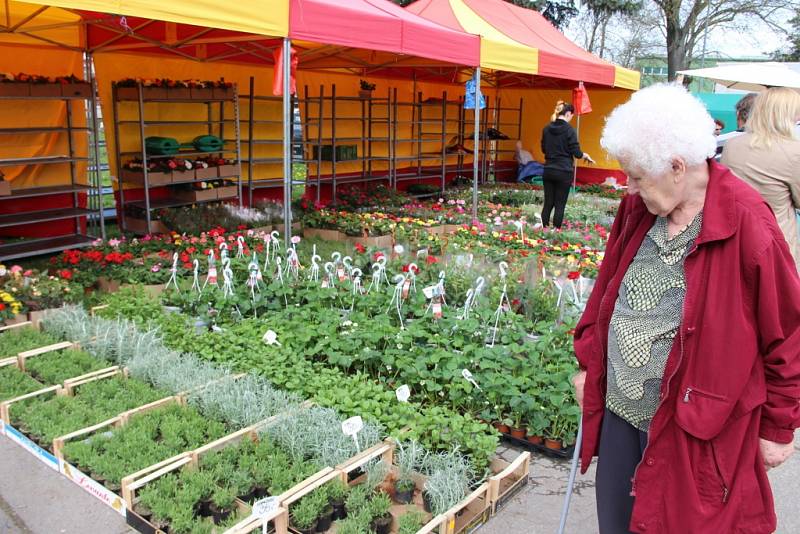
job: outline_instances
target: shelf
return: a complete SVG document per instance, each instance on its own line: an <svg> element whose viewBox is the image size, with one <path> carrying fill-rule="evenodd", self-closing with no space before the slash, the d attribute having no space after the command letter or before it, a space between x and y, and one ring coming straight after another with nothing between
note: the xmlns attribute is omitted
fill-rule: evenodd
<svg viewBox="0 0 800 534"><path fill-rule="evenodd" d="M418 138L420 139L395 139L395 142L404 142L425 143L440 143L442 142L441 138L439 139L424 139Z"/></svg>
<svg viewBox="0 0 800 534"><path fill-rule="evenodd" d="M51 133L69 132L70 131L90 132L90 128L82 127L67 128L65 127L32 127L28 128L0 128L0 135L30 134Z"/></svg>
<svg viewBox="0 0 800 534"><path fill-rule="evenodd" d="M156 159L171 158L175 157L176 158L195 157L226 153L231 154L235 154L237 150L227 150L223 149L223 150L211 152L180 152L170 155L147 155L147 160ZM122 156L141 156L142 152L140 151L128 151L119 153Z"/></svg>
<svg viewBox="0 0 800 534"><path fill-rule="evenodd" d="M93 210L82 208L60 208L40 211L26 212L0 215L0 227L7 227L39 222L43 222L81 217L94 213Z"/></svg>
<svg viewBox="0 0 800 534"><path fill-rule="evenodd" d="M13 190L10 196L0 196L0 201L12 199L16 199L50 195L68 193L95 191L95 188L87 185L79 184L74 185L52 186L28 188Z"/></svg>
<svg viewBox="0 0 800 534"><path fill-rule="evenodd" d="M47 96L4 96L0 95L0 100L89 100L91 97L77 96L65 96L61 95Z"/></svg>
<svg viewBox="0 0 800 534"><path fill-rule="evenodd" d="M234 195L229 197L204 200L189 201L176 198L169 198L154 200L150 200L150 210L165 208L177 207L186 205L201 204L234 199L238 198L238 195ZM144 201L135 201L124 204L130 206L142 209L146 209Z"/></svg>
<svg viewBox="0 0 800 534"><path fill-rule="evenodd" d="M200 99L186 98L172 98L160 99L146 98L142 99L143 103L178 103L199 104L203 104L225 102L234 102L235 98L232 96L229 97L219 98L204 98ZM138 102L138 99L130 98L117 98L117 102Z"/></svg>
<svg viewBox="0 0 800 534"><path fill-rule="evenodd" d="M44 156L40 157L22 158L4 159L0 159L0 166L26 165L53 164L89 161L89 158L81 157L71 158L67 156Z"/></svg>
<svg viewBox="0 0 800 534"><path fill-rule="evenodd" d="M205 120L183 121L144 121L144 126L154 126L177 125L187 125L200 124L204 125L211 124L219 124L227 121L218 119L216 120ZM122 120L117 122L120 124L132 124L139 125L141 122L137 120Z"/></svg>
<svg viewBox="0 0 800 534"><path fill-rule="evenodd" d="M63 236L41 239L34 239L22 241L4 245L0 245L0 261L18 258L58 252L63 250L90 246L97 238L84 235L75 234L73 235Z"/></svg>
<svg viewBox="0 0 800 534"><path fill-rule="evenodd" d="M261 189L283 187L283 178L269 178L265 179L253 180L252 185L243 184L244 187L254 190ZM307 185L311 183L311 180L293 180L292 185Z"/></svg>

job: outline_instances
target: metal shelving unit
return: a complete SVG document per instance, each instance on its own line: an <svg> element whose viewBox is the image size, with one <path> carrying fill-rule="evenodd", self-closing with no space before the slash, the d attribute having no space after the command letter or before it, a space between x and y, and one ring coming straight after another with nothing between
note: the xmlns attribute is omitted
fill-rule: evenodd
<svg viewBox="0 0 800 534"><path fill-rule="evenodd" d="M140 210L144 215L145 224L142 228L146 231L150 229L153 221L152 211L156 209L227 200L238 200L241 208L242 201L240 111L238 89L233 86L231 95L222 97L194 98L146 98L142 85L138 84L136 88L136 99L120 98L118 86L113 86L113 116L116 140L120 140L121 126L138 126L138 132L140 149L136 151L122 151L120 142L116 143L116 162L119 187L121 209L118 217L122 230L129 230L126 219L130 215L125 211L128 207ZM219 179L230 181L235 178L238 193L234 196L207 200L188 200L169 195L165 198L153 199L149 178L148 161L173 157L188 158L214 155L235 159L236 163L236 174L216 177L181 181L156 187L169 187ZM217 135L224 142L222 150L211 152L201 152L193 150L186 150L170 155L148 155L145 145L147 127L192 126L199 126L209 135ZM190 105L206 105L206 117L195 120L147 120L147 104ZM122 174L123 158L129 156L139 156L143 163L144 200L126 200L124 184L121 179ZM132 102L136 104L136 120L120 119L120 102ZM233 123L235 136L231 139L225 138L225 126ZM225 104L233 105L233 118L225 118Z"/></svg>
<svg viewBox="0 0 800 534"><path fill-rule="evenodd" d="M76 147L76 134L92 134L97 123L95 90L94 85L87 82L85 91L81 91L81 96L69 95L56 96L61 90L54 91L54 96L7 96L0 93L0 101L63 101L65 108L65 124L58 126L0 127L0 136L48 134L67 136L68 154L53 154L34 157L0 159L0 167L55 165L64 166L70 182L61 185L18 188L12 186L10 195L0 196L0 226L6 236L19 237L5 230L40 223L71 220L73 228L71 233L59 236L40 238L25 238L0 245L0 261L61 251L90 245L95 239L104 237L104 224L100 192L102 188L98 165L87 165L85 176L79 176L77 163L93 162L98 155L97 136L93 134L87 141L87 156L78 155ZM71 201L68 206L56 207L48 206L14 212L13 202L25 199L43 199L54 195L66 195ZM76 103L84 108L79 113L85 113L88 126L75 126Z"/></svg>
<svg viewBox="0 0 800 534"><path fill-rule="evenodd" d="M501 159L501 154L515 154L515 142L522 138L523 99L520 98L518 107L503 107L500 97L495 97L492 107L484 110L485 115L482 119L481 138L481 159L480 178L483 183L487 181L489 176L493 175L496 181L499 174L510 174L515 175L516 171L514 167L503 168L496 165ZM488 128L494 128L507 135L510 139L487 139Z"/></svg>

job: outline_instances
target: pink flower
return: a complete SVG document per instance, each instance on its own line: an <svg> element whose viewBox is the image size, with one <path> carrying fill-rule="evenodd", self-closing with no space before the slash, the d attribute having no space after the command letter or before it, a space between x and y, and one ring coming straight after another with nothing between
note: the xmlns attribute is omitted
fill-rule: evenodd
<svg viewBox="0 0 800 534"><path fill-rule="evenodd" d="M22 267L18 265L15 265L10 268L10 272L13 274L17 274L21 272L22 271Z"/></svg>
<svg viewBox="0 0 800 534"><path fill-rule="evenodd" d="M33 275L33 271L31 269L27 269L29 270L24 271L23 276L28 277L32 276Z"/></svg>
<svg viewBox="0 0 800 534"><path fill-rule="evenodd" d="M156 264L151 267L151 272L155 273L159 272L161 268L161 264L159 263Z"/></svg>
<svg viewBox="0 0 800 534"><path fill-rule="evenodd" d="M92 242L92 246L96 246L95 247L102 245L103 242L102 239L98 238Z"/></svg>
<svg viewBox="0 0 800 534"><path fill-rule="evenodd" d="M293 236L291 239L291 243L293 244L297 244L300 243L301 239L299 236Z"/></svg>

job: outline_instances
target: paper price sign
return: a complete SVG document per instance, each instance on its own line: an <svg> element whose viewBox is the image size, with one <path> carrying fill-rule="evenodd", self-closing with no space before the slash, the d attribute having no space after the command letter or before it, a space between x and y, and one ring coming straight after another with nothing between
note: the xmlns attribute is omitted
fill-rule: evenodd
<svg viewBox="0 0 800 534"><path fill-rule="evenodd" d="M262 499L255 502L252 509L253 515L262 519L268 516L272 512L280 506L280 497L275 496Z"/></svg>
<svg viewBox="0 0 800 534"><path fill-rule="evenodd" d="M408 402L411 393L409 386L405 384L401 386L396 390L396 396L399 401L404 403Z"/></svg>
<svg viewBox="0 0 800 534"><path fill-rule="evenodd" d="M435 297L442 296L442 292L440 287L437 283L437 285L430 286L423 288L423 293L427 299L431 299Z"/></svg>

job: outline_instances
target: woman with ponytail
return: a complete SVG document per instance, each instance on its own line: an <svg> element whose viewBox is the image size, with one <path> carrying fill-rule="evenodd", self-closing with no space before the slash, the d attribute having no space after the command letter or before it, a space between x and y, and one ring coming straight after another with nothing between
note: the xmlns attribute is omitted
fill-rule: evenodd
<svg viewBox="0 0 800 534"><path fill-rule="evenodd" d="M553 224L557 229L561 227L563 220L565 208L574 176L574 158L583 159L590 163L595 163L592 158L581 150L576 132L569 123L574 115L574 106L559 100L556 106L550 122L543 130L541 142L541 147L545 157L543 180L545 194L542 220L544 227L549 226L551 214L555 209Z"/></svg>

